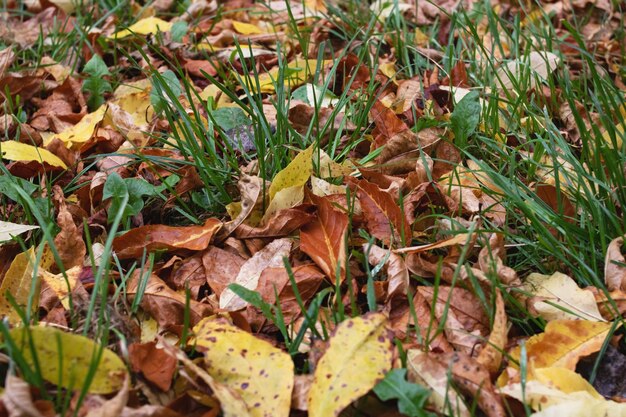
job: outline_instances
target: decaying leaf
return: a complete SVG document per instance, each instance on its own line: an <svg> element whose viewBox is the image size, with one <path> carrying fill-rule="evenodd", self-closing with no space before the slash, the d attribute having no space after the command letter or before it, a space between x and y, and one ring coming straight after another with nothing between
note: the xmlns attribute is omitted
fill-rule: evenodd
<svg viewBox="0 0 626 417"><path fill-rule="evenodd" d="M594 321L605 321L598 309L594 295L591 291L579 288L573 279L562 273L557 272L550 276L535 273L531 274L526 278L525 287L532 297L526 302L530 312L547 320L565 320L580 319Z"/></svg>
<svg viewBox="0 0 626 417"><path fill-rule="evenodd" d="M314 417L338 416L341 411L352 402L369 391L378 381L382 380L391 367L391 338L386 326L386 317L379 313L370 313L362 316L346 320L339 325L330 339L328 348L318 363L314 375L314 380L310 388L308 406L309 416Z"/></svg>
<svg viewBox="0 0 626 417"><path fill-rule="evenodd" d="M495 376L500 369L503 354L508 338L508 321L505 309L504 301L500 290L496 288L495 312L493 316L493 323L490 335L486 343L477 358L477 362L487 369L492 376Z"/></svg>
<svg viewBox="0 0 626 417"><path fill-rule="evenodd" d="M234 282L243 286L248 289L252 290L256 289L259 279L263 270L269 267L279 267L283 265L283 258L288 257L293 243L292 239L284 238L273 241L243 264ZM229 311L235 311L243 308L248 304L230 289L225 289L220 296L220 308Z"/></svg>
<svg viewBox="0 0 626 417"><path fill-rule="evenodd" d="M290 408L291 394L294 384L294 365L289 355L265 341L259 339L222 319L206 319L194 326L195 342L196 348L204 353L204 359L207 372L216 382L223 385L242 398L249 412L252 417L281 416L288 417Z"/></svg>
<svg viewBox="0 0 626 417"><path fill-rule="evenodd" d="M172 250L183 249L197 251L206 249L209 245L214 235L220 228L222 224L218 219L209 219L201 226L174 227L162 225L149 225L130 230L121 236L115 238L113 242L113 248L118 257L122 259L131 258L139 258L145 253L161 250Z"/></svg>
<svg viewBox="0 0 626 417"><path fill-rule="evenodd" d="M334 209L329 201L322 197L311 195L310 197L317 206L318 210L318 216L314 221L304 226L301 230L300 238L301 242L301 250L311 257L316 264L323 270L332 283L336 282L338 276L341 282L345 278L346 264L346 237L349 220L346 214Z"/></svg>
<svg viewBox="0 0 626 417"><path fill-rule="evenodd" d="M36 359L41 376L46 380L58 386L74 390L80 390L90 381L88 392L99 394L107 394L115 392L121 388L127 375L126 367L122 360L112 351L99 345L87 337L68 333L52 327L33 326L15 328L10 331L10 335L19 350L32 370ZM95 370L92 379L90 374L93 366Z"/></svg>
<svg viewBox="0 0 626 417"><path fill-rule="evenodd" d="M604 279L606 285L609 291L618 290L626 291L626 260L622 252L622 247L624 243L624 237L619 237L612 240L607 248L605 260Z"/></svg>

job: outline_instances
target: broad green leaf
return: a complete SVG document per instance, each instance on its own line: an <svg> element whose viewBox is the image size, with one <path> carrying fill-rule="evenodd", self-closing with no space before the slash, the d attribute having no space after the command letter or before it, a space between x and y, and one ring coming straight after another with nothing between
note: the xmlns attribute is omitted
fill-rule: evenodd
<svg viewBox="0 0 626 417"><path fill-rule="evenodd" d="M407 381L405 377L407 372L407 369L395 369L387 373L384 380L378 383L373 389L375 393L381 400L386 401L393 399L398 399L398 410L402 413L410 417L421 417L432 416L432 414L423 409L430 394L429 390L419 385Z"/></svg>
<svg viewBox="0 0 626 417"><path fill-rule="evenodd" d="M112 92L112 85L105 79L103 77L111 74L110 73L106 65L100 56L95 53L87 63L82 71L90 76L83 82L82 90L90 93L88 104L90 108L99 108L104 102L103 94L106 92Z"/></svg>
<svg viewBox="0 0 626 417"><path fill-rule="evenodd" d="M204 353L206 371L218 383L226 386L243 399L252 417L262 417L266 416L289 417L291 397L294 384L294 365L289 355L265 341L257 338L222 319L217 320L208 318L203 320L194 327L196 349Z"/></svg>
<svg viewBox="0 0 626 417"><path fill-rule="evenodd" d="M165 21L153 16L151 17L145 18L138 21L126 29L119 31L110 36L109 39L120 39L134 34L141 35L155 34L158 32L168 32L172 27L173 23Z"/></svg>
<svg viewBox="0 0 626 417"><path fill-rule="evenodd" d="M27 225L19 224L8 222L0 221L0 242L11 240L15 236L17 236L30 230L38 229L40 226L32 225Z"/></svg>
<svg viewBox="0 0 626 417"><path fill-rule="evenodd" d="M481 106L479 99L478 92L472 91L467 94L456 104L451 116L451 126L455 136L455 142L460 143L466 141L469 136L475 131L479 123L481 111Z"/></svg>
<svg viewBox="0 0 626 417"><path fill-rule="evenodd" d="M25 312L28 307L29 296L32 290L34 291L32 303L33 312L38 307L38 303L40 288L40 276L34 276L34 265L35 257L33 247L25 252L19 254L14 258L5 275L0 286L0 317L8 317L10 323L15 325L23 322L18 313L9 301L8 293L21 310Z"/></svg>
<svg viewBox="0 0 626 417"><path fill-rule="evenodd" d="M328 348L318 363L314 375L314 379L309 392L308 405L309 417L323 417L336 416L351 403L365 394L377 383L382 380L391 367L392 353L391 335L386 327L387 318L382 313L370 313L365 315L349 319L338 325L334 334L330 339Z"/></svg>
<svg viewBox="0 0 626 417"><path fill-rule="evenodd" d="M34 161L42 163L46 163L52 166L67 169L66 164L58 157L46 149L15 141L5 141L0 143L0 154L3 159L14 161Z"/></svg>
<svg viewBox="0 0 626 417"><path fill-rule="evenodd" d="M15 328L10 331L10 335L28 365L34 370L36 356L40 375L47 381L61 387L73 390L79 390L89 383L88 392L95 394L109 394L115 392L121 388L127 375L127 370L123 361L112 351L97 344L92 340L84 336L67 333L52 327L33 326ZM90 371L95 368L90 384Z"/></svg>
<svg viewBox="0 0 626 417"><path fill-rule="evenodd" d="M16 202L20 201L20 195L16 188L20 188L24 191L31 197L40 187L26 180L21 178L8 175L0 175L0 194L6 195L7 197Z"/></svg>
<svg viewBox="0 0 626 417"><path fill-rule="evenodd" d="M182 93L182 89L179 81L175 73L170 70L166 70L161 74L155 74L152 78L152 88L150 92L150 101L156 113L164 112L171 100L171 97L179 97Z"/></svg>
<svg viewBox="0 0 626 417"><path fill-rule="evenodd" d="M171 30L171 36L173 41L176 42L181 42L188 31L188 23L184 21L177 21L172 25Z"/></svg>
<svg viewBox="0 0 626 417"><path fill-rule="evenodd" d="M312 168L312 160L314 145L312 145L299 153L288 165L288 166L276 174L269 189L270 199L273 199L274 197L279 191L288 187L302 186L310 179Z"/></svg>
<svg viewBox="0 0 626 417"><path fill-rule="evenodd" d="M91 76L96 77L102 77L111 74L108 68L100 56L95 53L92 58L84 65L83 71Z"/></svg>
<svg viewBox="0 0 626 417"><path fill-rule="evenodd" d="M224 131L225 131L244 125L249 125L253 122L246 116L245 112L239 107L221 107L210 112L215 121L216 125L220 127Z"/></svg>

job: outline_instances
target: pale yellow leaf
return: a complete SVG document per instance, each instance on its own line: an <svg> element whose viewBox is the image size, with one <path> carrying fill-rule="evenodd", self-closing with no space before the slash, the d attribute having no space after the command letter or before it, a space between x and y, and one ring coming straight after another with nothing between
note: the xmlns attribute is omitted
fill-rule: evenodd
<svg viewBox="0 0 626 417"><path fill-rule="evenodd" d="M35 161L43 163L44 162L52 166L67 169L66 164L58 157L46 149L15 141L5 141L0 143L0 153L3 159L14 161Z"/></svg>
<svg viewBox="0 0 626 417"><path fill-rule="evenodd" d="M534 273L528 276L524 287L534 297L527 301L532 312L548 321L561 319L565 320L580 319L595 321L605 321L598 309L594 294L588 290L579 288L573 279L563 273L557 272L550 276Z"/></svg>
<svg viewBox="0 0 626 417"><path fill-rule="evenodd" d="M368 314L346 320L337 326L334 334L330 338L328 348L318 363L314 375L314 379L309 392L308 409L310 417L323 417L338 416L341 411L351 403L365 394L378 382L382 380L391 367L392 351L391 335L386 326L387 319L382 313L369 313Z"/></svg>
<svg viewBox="0 0 626 417"><path fill-rule="evenodd" d="M236 32L244 35L248 35L263 34L264 32L256 25L233 20L232 22L233 28Z"/></svg>
<svg viewBox="0 0 626 417"><path fill-rule="evenodd" d="M338 185L332 184L322 179L312 176L311 179L311 189L314 194L321 197L334 194L339 194L346 195L346 185Z"/></svg>
<svg viewBox="0 0 626 417"><path fill-rule="evenodd" d="M122 388L127 372L124 362L112 351L97 344L92 340L84 336L67 333L52 327L35 326L14 328L10 332L11 337L27 363L33 369L35 356L38 362L40 375L47 381L61 387L73 390L82 390L88 381L92 368L95 369L91 383L87 391L96 394L107 394L115 392Z"/></svg>
<svg viewBox="0 0 626 417"><path fill-rule="evenodd" d="M274 240L261 250L243 264L237 276L235 277L233 282L243 286L248 289L255 290L257 286L262 272L269 267L283 267L283 257L288 257L293 243L292 239L286 238ZM227 287L220 295L219 305L221 309L229 311L235 311L246 307L248 304Z"/></svg>
<svg viewBox="0 0 626 417"><path fill-rule="evenodd" d="M126 29L117 32L110 36L109 39L119 39L135 34L142 35L155 34L160 31L165 32L169 31L174 23L165 21L156 17L152 16L140 20Z"/></svg>
<svg viewBox="0 0 626 417"><path fill-rule="evenodd" d="M66 310L70 310L70 302L69 295L74 288L75 288L82 270L82 266L76 266L66 271L65 277L63 274L53 274L45 270L41 271L42 278L46 283L54 292L57 296Z"/></svg>
<svg viewBox="0 0 626 417"><path fill-rule="evenodd" d="M452 410L454 415L461 417L469 417L470 413L460 395L451 387L450 382L451 379L447 367L443 365L440 361L430 357L430 353L424 352L417 349L412 349L407 352L407 368L409 380L420 384L430 389L431 393L428 399L428 403L437 411L444 414Z"/></svg>
<svg viewBox="0 0 626 417"><path fill-rule="evenodd" d="M304 185L294 185L296 186L287 187L282 189L275 194L268 207L263 217L262 222L264 225L276 213L281 210L291 208L302 203L304 199Z"/></svg>
<svg viewBox="0 0 626 417"><path fill-rule="evenodd" d="M8 222L0 221L0 242L11 240L14 237L26 232L30 230L38 229L40 226L19 224Z"/></svg>
<svg viewBox="0 0 626 417"><path fill-rule="evenodd" d="M204 353L206 370L216 382L227 387L243 399L252 417L274 416L279 417L288 417L290 409L291 395L294 384L294 364L288 354L266 342L236 327L225 320L204 319L194 327L196 349Z"/></svg>

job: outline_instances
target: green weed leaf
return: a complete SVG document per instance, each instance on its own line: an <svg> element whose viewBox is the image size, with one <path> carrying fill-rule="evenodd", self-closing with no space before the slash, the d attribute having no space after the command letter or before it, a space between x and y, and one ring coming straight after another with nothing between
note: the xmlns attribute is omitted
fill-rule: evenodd
<svg viewBox="0 0 626 417"><path fill-rule="evenodd" d="M466 95L457 103L451 116L451 124L452 130L455 136L455 142L459 145L465 143L469 137L476 129L479 124L481 109L478 92L472 91Z"/></svg>
<svg viewBox="0 0 626 417"><path fill-rule="evenodd" d="M395 369L387 373L384 379L375 386L373 390L378 397L384 401L394 399L398 399L398 408L400 412L410 417L430 417L432 414L424 410L424 406L430 394L429 390L419 385L407 381L406 378L407 369Z"/></svg>

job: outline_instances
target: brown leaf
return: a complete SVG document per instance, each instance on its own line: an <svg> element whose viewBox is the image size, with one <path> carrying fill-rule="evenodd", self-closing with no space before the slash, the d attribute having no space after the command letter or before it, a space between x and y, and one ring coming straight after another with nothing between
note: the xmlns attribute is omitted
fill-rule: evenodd
<svg viewBox="0 0 626 417"><path fill-rule="evenodd" d="M504 409L500 395L496 392L495 388L491 382L489 373L469 355L458 352L435 355L435 358L451 370L452 377L462 391L476 399L479 408L489 417L505 417L506 413Z"/></svg>
<svg viewBox="0 0 626 417"><path fill-rule="evenodd" d="M204 225L199 226L174 227L162 225L149 225L130 230L123 235L115 238L113 242L113 249L119 258L124 259L141 257L145 251L150 252L160 250L166 250L170 251L180 249L184 249L198 251L206 249L211 242L214 233L218 231L222 224L219 220L212 218L206 221Z"/></svg>
<svg viewBox="0 0 626 417"><path fill-rule="evenodd" d="M267 303L274 304L276 301L276 293L278 296L278 300L286 323L290 324L295 318L301 314L301 310L297 301L293 287L290 281L289 275L284 267L271 267L264 270L261 275L256 290ZM316 293L324 278L324 277L317 267L309 264L297 266L292 268L293 276L302 301L305 305Z"/></svg>
<svg viewBox="0 0 626 417"><path fill-rule="evenodd" d="M219 233L217 240L220 241L227 237L245 221L252 212L258 202L264 187L264 181L261 177L247 175L242 173L238 185L241 197L241 211L237 217L230 222L224 224L223 228Z"/></svg>
<svg viewBox="0 0 626 417"><path fill-rule="evenodd" d="M357 189L359 199L367 224L368 231L375 237L381 240L387 245L402 245L402 238L407 242L411 241L412 237L410 224L395 201L390 194L381 190L375 185L365 180L357 180L352 177L348 177L349 184L354 185Z"/></svg>
<svg viewBox="0 0 626 417"><path fill-rule="evenodd" d="M507 285L514 286L520 286L521 282L519 279L515 270L504 265L506 251L504 245L504 238L502 234L494 233L490 237L487 245L482 248L478 256L478 262L480 269L487 274L495 272L501 282Z"/></svg>
<svg viewBox="0 0 626 417"><path fill-rule="evenodd" d="M390 251L374 245L370 246L366 244L363 246L365 254L368 256L368 262L373 266L377 265L384 261L384 270L387 276L385 280L387 284L387 301L395 297L406 297L409 284L409 273L403 258L399 255Z"/></svg>
<svg viewBox="0 0 626 417"><path fill-rule="evenodd" d="M91 409L86 415L86 417L118 417L126 406L129 399L130 377L131 376L127 375L124 381L124 384L118 393L112 398L102 401L100 405L96 408Z"/></svg>
<svg viewBox="0 0 626 417"><path fill-rule="evenodd" d="M607 248L605 259L604 280L608 290L613 291L617 290L626 291L626 260L622 252L622 247L624 244L624 237L622 236L612 240Z"/></svg>
<svg viewBox="0 0 626 417"><path fill-rule="evenodd" d="M32 101L39 109L33 115L29 124L37 129L43 131L47 131L51 130L58 133L78 123L87 113L87 103L81 90L82 84L79 80L69 76L60 86L53 90L52 94L44 100L39 99L35 97Z"/></svg>
<svg viewBox="0 0 626 417"><path fill-rule="evenodd" d="M146 343L133 343L128 347L130 364L135 372L141 372L146 379L165 392L169 390L177 367L177 360L162 349L157 348L157 344L155 341Z"/></svg>
<svg viewBox="0 0 626 417"><path fill-rule="evenodd" d="M86 253L86 247L82 235L82 228L79 229L75 224L72 216L68 209L61 188L55 185L55 195L59 202L59 212L57 216L57 222L61 230L54 239L54 244L63 263L63 267L67 270L77 266L82 266Z"/></svg>
<svg viewBox="0 0 626 417"><path fill-rule="evenodd" d="M5 383L5 389L1 398L3 404L9 416L14 417L46 417L46 415L37 407L32 398L30 386L20 378L9 373L7 373Z"/></svg>
<svg viewBox="0 0 626 417"><path fill-rule="evenodd" d="M233 283L239 272L246 260L240 256L219 248L212 246L202 255L202 262L204 266L206 281L218 298L223 291L229 284Z"/></svg>
<svg viewBox="0 0 626 417"><path fill-rule="evenodd" d="M127 284L127 294L131 302L137 294L140 288L141 281L146 280L145 287L141 300L141 307L153 317L159 324L162 329L171 331L175 333L182 331L187 301L185 295L180 294L170 288L157 276L152 274L147 277L143 276L141 271L136 271ZM200 303L194 300L189 300L189 312L191 325L194 325L203 318L211 314L212 310L209 305Z"/></svg>
<svg viewBox="0 0 626 417"><path fill-rule="evenodd" d="M496 289L495 313L493 319L493 324L489 338L487 342L484 346L476 360L480 364L494 377L499 372L502 359L502 353L505 349L508 338L508 322L503 298L499 289Z"/></svg>
<svg viewBox="0 0 626 417"><path fill-rule="evenodd" d="M239 225L235 231L235 236L240 239L279 237L287 236L315 219L315 215L310 213L312 206L308 204L303 204L295 207L281 210L277 212L261 227L254 227L244 224Z"/></svg>
<svg viewBox="0 0 626 417"><path fill-rule="evenodd" d="M346 238L349 220L346 214L334 209L331 204L327 199L310 194L309 197L318 207L318 216L314 221L302 227L300 235L301 244L300 249L309 256L324 272L331 282L336 282L338 273L341 282L345 279L346 269L345 270L346 256Z"/></svg>

